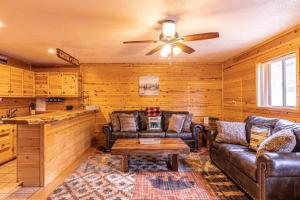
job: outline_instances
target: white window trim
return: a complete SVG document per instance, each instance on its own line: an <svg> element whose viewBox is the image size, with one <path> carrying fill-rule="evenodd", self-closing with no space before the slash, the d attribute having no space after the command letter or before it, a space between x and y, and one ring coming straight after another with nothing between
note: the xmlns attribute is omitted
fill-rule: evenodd
<svg viewBox="0 0 300 200"><path fill-rule="evenodd" d="M296 60L298 59L297 54L298 53L294 52L287 55L283 56L282 56L276 59L273 59L263 63L259 63L256 68L256 93L257 99L256 97L257 102L256 105L258 108L277 109L281 109L294 110L298 109L298 101L296 101L296 106L286 106L286 83L285 79L286 71L285 63L287 59L294 57L296 57ZM271 87L270 89L271 82L271 78L270 73L271 75L270 63L273 63L277 61L282 61L283 71L282 70L283 89L282 94L283 92L283 106L272 106L271 97ZM296 74L298 71L297 69L298 61L296 61ZM265 80L265 75L264 76L265 73L267 77ZM260 69L263 67L263 70ZM264 93L264 95L260 94ZM267 67L264 66L267 65ZM297 100L297 95L296 98Z"/></svg>

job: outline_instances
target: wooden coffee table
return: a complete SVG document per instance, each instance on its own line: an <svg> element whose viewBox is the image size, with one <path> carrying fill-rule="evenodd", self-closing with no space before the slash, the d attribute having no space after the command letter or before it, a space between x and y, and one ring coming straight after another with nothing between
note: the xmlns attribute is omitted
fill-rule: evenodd
<svg viewBox="0 0 300 200"><path fill-rule="evenodd" d="M141 144L139 143L139 139L117 139L117 140L113 145L111 150L111 154L116 155L121 155L122 157L121 171L127 172L128 170L128 160L130 155L134 155L157 154L168 154L170 159L170 165L172 170L174 171L178 171L178 160L179 154L189 154L190 150L189 146L184 143L180 138L161 138L161 143L159 144Z"/></svg>

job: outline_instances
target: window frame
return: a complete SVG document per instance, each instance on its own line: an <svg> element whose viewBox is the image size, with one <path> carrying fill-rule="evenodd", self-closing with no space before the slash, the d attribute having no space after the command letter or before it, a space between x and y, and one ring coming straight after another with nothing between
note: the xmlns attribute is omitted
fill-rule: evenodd
<svg viewBox="0 0 300 200"><path fill-rule="evenodd" d="M299 73L299 49L296 50L298 51L292 51L286 54L278 56L278 57L268 59L258 63L256 66L256 108L261 109L280 110L284 111L297 110L299 111ZM283 106L272 106L271 93L271 69L270 64L275 62L277 61L282 61L282 79L283 83L282 87L283 101ZM295 56L296 60L296 106L286 106L286 66L285 61L290 58ZM264 98L262 94L261 96L262 90L266 92L265 96L268 98ZM266 77L267 76L268 76L267 81L263 79L265 78L264 73L267 73ZM269 65L266 67L264 67L264 70L260 70L263 65Z"/></svg>

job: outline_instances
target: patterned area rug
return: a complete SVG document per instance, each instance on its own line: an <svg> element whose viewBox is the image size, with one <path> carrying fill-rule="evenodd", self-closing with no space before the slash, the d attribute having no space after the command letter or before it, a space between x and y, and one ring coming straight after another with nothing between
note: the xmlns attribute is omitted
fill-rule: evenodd
<svg viewBox="0 0 300 200"><path fill-rule="evenodd" d="M108 200L163 200L178 200L180 199L189 200L220 199L242 200L250 198L238 187L233 183L214 165L210 162L208 153L206 149L202 149L197 153L190 153L189 155L180 157L179 172L173 172L169 170L167 164L168 156L153 156L149 155L137 156L131 156L129 162L129 173L124 173L120 171L120 157L105 153L97 152L86 161L57 188L49 195L48 200L78 200L95 200L99 199Z"/></svg>

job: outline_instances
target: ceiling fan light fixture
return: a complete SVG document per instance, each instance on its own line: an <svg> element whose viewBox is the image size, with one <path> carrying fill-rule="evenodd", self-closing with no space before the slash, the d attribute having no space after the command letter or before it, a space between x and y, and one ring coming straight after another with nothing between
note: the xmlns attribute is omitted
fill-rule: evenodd
<svg viewBox="0 0 300 200"><path fill-rule="evenodd" d="M162 32L164 36L164 37L169 38L167 37L172 38L175 36L176 30L176 26L174 21L170 20L167 20L163 22L162 27Z"/></svg>
<svg viewBox="0 0 300 200"><path fill-rule="evenodd" d="M175 46L172 48L172 52L174 56L176 56L182 52L182 49L177 46Z"/></svg>
<svg viewBox="0 0 300 200"><path fill-rule="evenodd" d="M163 57L167 57L171 54L172 50L172 46L170 44L166 44L162 49L160 52L160 55Z"/></svg>

